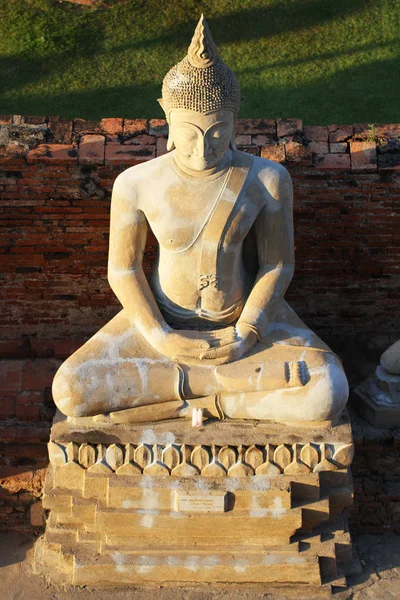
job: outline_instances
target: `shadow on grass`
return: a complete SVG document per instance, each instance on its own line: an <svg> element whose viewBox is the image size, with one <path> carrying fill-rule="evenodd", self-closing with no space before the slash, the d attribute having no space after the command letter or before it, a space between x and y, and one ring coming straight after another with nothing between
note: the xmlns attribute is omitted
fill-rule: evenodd
<svg viewBox="0 0 400 600"><path fill-rule="evenodd" d="M204 10L217 44L229 44L271 38L272 45L274 36L308 29L356 14L373 4L372 0L332 0L316 5L314 0L305 0L301 2L276 4L262 7L233 10L228 14L207 16L207 2L185 13L183 6L175 7L166 16L168 22L176 11L176 23L167 28L165 19L159 26L169 30L154 36L144 33L126 43L113 43L111 27L105 16L114 10L118 17L119 6L100 7L84 20L75 20L72 13L67 42L63 40L62 29L49 33L49 48L44 47L37 56L24 53L0 58L3 86L1 92L9 97L0 104L0 113L49 114L61 114L68 117L100 118L105 116L156 117L163 116L156 100L160 95L163 65L170 66L185 54L200 11ZM270 87L257 83L263 72L321 61L335 60L342 55L368 51L373 58L375 52L393 45L393 41L354 45L352 50L317 52L310 57L266 63L252 69L233 68L237 73L245 100L241 111L248 118L301 116L305 122L322 124L342 119L346 113L346 122L361 121L385 121L398 119L396 102L391 101L393 90L393 74L398 66L396 59L376 61L341 71L334 76L300 86L297 81L292 85L274 85ZM96 63L104 56L105 65L120 67L120 55L129 50L147 52L161 73L149 72L144 75L149 81L143 81L142 64L136 64L140 57L132 55L127 60L126 80L133 83L121 85L120 74L108 78L109 86L104 86L98 76ZM132 3L132 28L137 33L137 22L140 17L140 8ZM63 72L71 71L76 64L76 82L67 78L63 88ZM152 0L142 8L148 15L155 6ZM158 10L167 10L167 3L161 2ZM52 78L51 88L46 91L46 80ZM34 92L36 84L43 87L43 91ZM195 16L187 21L187 14ZM53 91L57 85L60 93Z"/></svg>
<svg viewBox="0 0 400 600"><path fill-rule="evenodd" d="M317 124L367 122L398 122L400 115L398 104L393 97L396 93L393 87L393 78L399 66L398 58L393 58L374 62L347 69L331 77L300 86L295 84L269 87L258 85L249 87L242 85L243 102L242 111L249 118L301 117L306 124ZM98 118L114 116L130 118L163 116L156 100L161 94L161 84L149 83L141 85L129 85L45 95L25 94L10 105L2 106L0 112L45 115L61 114L66 117ZM346 117L343 121L344 106ZM251 71L246 71L247 79Z"/></svg>
<svg viewBox="0 0 400 600"><path fill-rule="evenodd" d="M316 26L353 14L365 9L369 4L373 5L373 0L354 0L350 2L346 0L329 0L316 6L315 0L304 0L300 2L285 2L262 7L238 10L219 16L209 16L205 7L199 6L193 19L189 19L175 27L170 28L167 34L148 39L135 41L115 46L113 50L118 51L143 48L150 49L162 45L173 45L181 48L184 56L201 12L203 10L217 45L249 41L262 38L267 38Z"/></svg>

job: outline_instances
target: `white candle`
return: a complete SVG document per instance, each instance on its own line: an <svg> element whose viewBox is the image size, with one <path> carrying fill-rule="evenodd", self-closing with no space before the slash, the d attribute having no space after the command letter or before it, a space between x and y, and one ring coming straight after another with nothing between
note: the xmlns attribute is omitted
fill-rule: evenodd
<svg viewBox="0 0 400 600"><path fill-rule="evenodd" d="M193 408L192 411L192 426L195 427L201 427L203 422L203 409L199 408Z"/></svg>

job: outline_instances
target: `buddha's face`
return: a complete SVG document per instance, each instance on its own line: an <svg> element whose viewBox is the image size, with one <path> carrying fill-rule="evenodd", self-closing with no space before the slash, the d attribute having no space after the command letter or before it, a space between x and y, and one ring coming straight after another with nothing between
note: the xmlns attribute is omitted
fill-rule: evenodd
<svg viewBox="0 0 400 600"><path fill-rule="evenodd" d="M201 171L211 169L216 167L228 149L233 135L234 123L234 113L230 110L217 110L205 114L183 109L174 109L169 114L170 140L174 143L180 165L194 171Z"/></svg>

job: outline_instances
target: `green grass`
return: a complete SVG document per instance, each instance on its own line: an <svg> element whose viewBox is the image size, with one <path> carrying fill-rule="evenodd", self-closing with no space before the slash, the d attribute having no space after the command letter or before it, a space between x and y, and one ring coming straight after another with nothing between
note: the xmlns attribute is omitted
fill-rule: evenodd
<svg viewBox="0 0 400 600"><path fill-rule="evenodd" d="M200 13L204 12L222 57L238 76L244 98L240 116L250 118L300 117L308 124L400 121L400 0L102 0L93 7L81 6L55 0L0 0L0 114L60 115L93 119L114 116L131 117L154 117L163 116L158 103L162 79L169 68L184 56Z"/></svg>

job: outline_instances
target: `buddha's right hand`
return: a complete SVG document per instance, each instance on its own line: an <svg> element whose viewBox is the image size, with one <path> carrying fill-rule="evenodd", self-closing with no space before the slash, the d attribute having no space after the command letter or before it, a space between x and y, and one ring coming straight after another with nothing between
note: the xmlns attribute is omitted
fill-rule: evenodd
<svg viewBox="0 0 400 600"><path fill-rule="evenodd" d="M235 334L233 326L219 330L200 331L194 330L172 330L163 334L157 341L156 347L161 352L174 360L200 360L201 356L210 349L220 347L232 343Z"/></svg>

